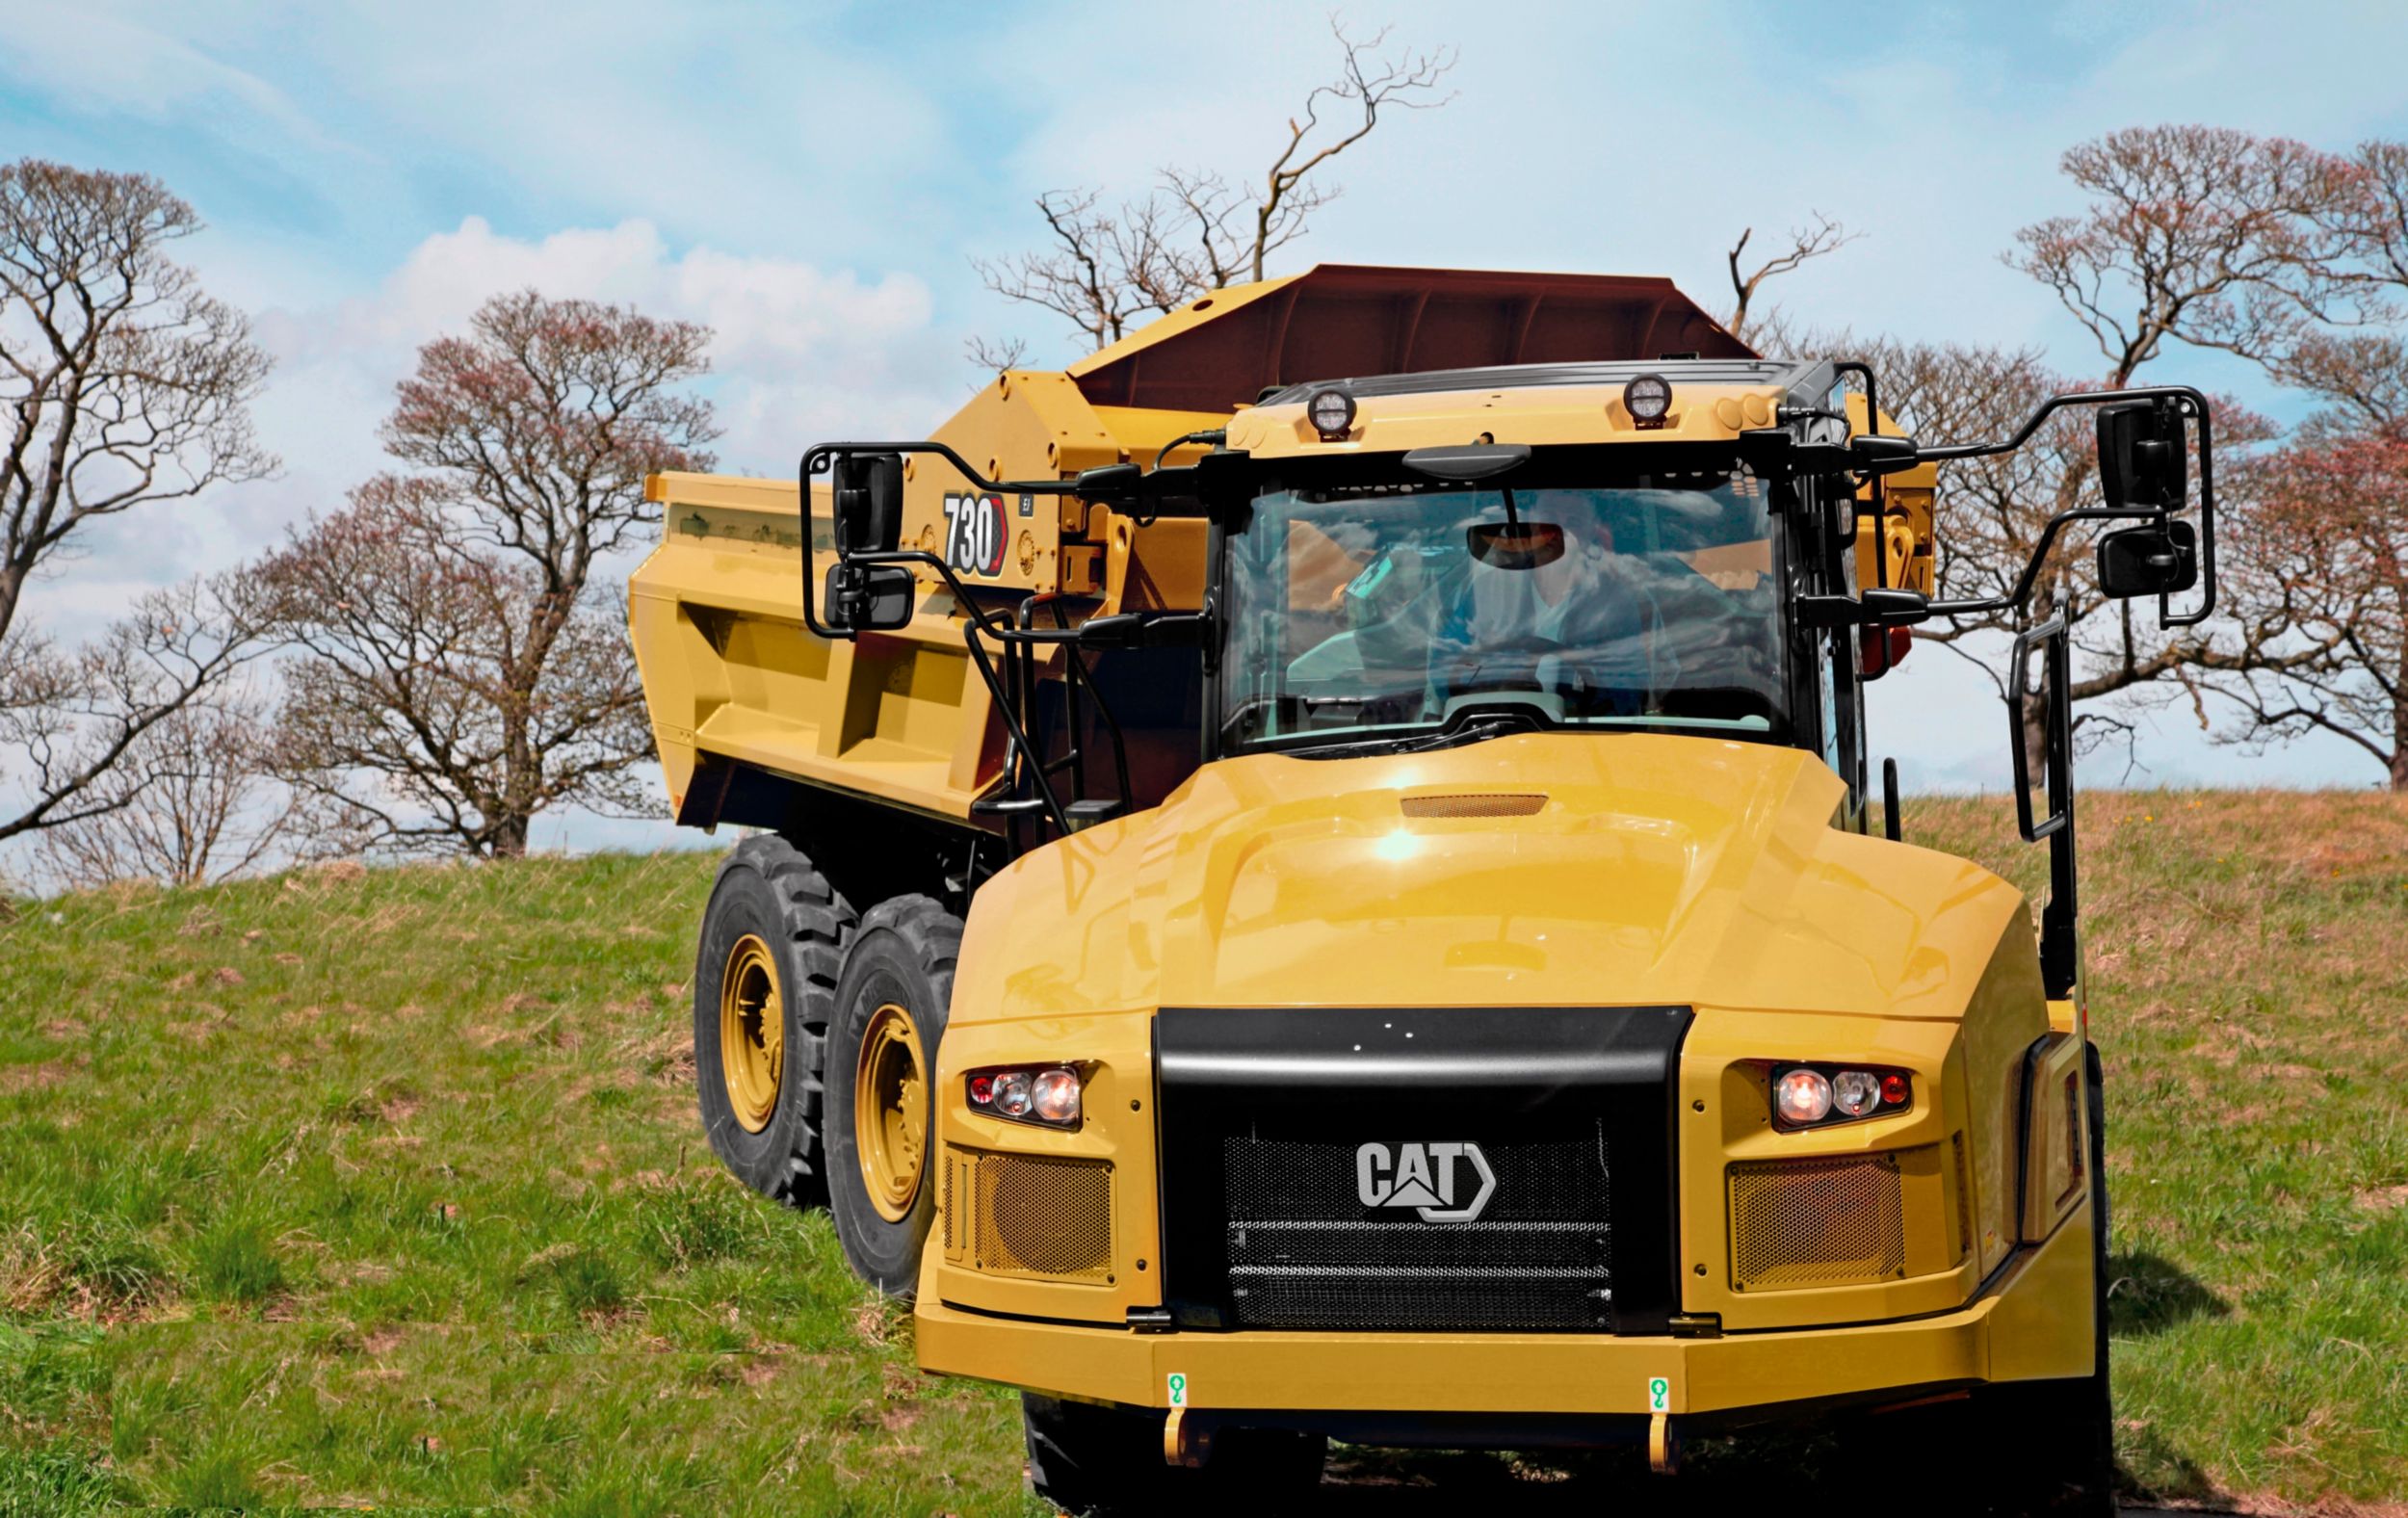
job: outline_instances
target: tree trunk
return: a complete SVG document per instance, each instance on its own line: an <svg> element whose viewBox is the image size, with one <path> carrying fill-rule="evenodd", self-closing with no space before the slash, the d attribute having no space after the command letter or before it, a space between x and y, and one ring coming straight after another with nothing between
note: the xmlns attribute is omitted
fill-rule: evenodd
<svg viewBox="0 0 2408 1518"><path fill-rule="evenodd" d="M530 818L523 814L507 816L500 820L490 836L491 854L497 858L522 858L527 851Z"/></svg>
<svg viewBox="0 0 2408 1518"><path fill-rule="evenodd" d="M13 624L26 577L25 569L18 563L0 564L0 639L4 639Z"/></svg>

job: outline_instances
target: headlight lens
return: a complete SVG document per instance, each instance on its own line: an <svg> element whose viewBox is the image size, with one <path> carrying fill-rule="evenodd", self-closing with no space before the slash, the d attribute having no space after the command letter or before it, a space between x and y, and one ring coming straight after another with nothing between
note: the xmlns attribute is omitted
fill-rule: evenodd
<svg viewBox="0 0 2408 1518"><path fill-rule="evenodd" d="M1081 1116L1081 1082L1076 1072L1064 1068L1039 1072L1031 1083L1034 1114L1050 1123L1075 1123Z"/></svg>
<svg viewBox="0 0 2408 1518"><path fill-rule="evenodd" d="M1879 1077L1869 1071L1849 1069L1840 1072L1832 1081L1832 1105L1843 1114L1853 1117L1865 1115L1880 1104L1882 1084Z"/></svg>
<svg viewBox="0 0 2408 1518"><path fill-rule="evenodd" d="M1912 1073L1890 1067L1772 1061L1769 1072L1775 1128L1791 1131L1900 1113L1913 1108Z"/></svg>
<svg viewBox="0 0 2408 1518"><path fill-rule="evenodd" d="M1083 1115L1083 1080L1077 1068L1060 1065L992 1068L970 1072L964 1081L964 1095L970 1110L987 1115L1050 1127L1077 1130Z"/></svg>
<svg viewBox="0 0 2408 1518"><path fill-rule="evenodd" d="M1819 1071L1798 1067L1783 1074L1775 1084L1775 1108L1784 1122L1793 1126L1805 1126L1819 1122L1831 1112L1833 1104L1832 1083Z"/></svg>

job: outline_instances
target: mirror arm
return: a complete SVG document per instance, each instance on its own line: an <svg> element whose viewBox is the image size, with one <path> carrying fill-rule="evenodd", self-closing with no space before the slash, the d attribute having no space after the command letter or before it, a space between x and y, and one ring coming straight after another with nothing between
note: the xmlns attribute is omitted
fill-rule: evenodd
<svg viewBox="0 0 2408 1518"><path fill-rule="evenodd" d="M2208 429L2209 407L2206 396L2194 387L2182 385L2132 387L2106 391L2062 393L2044 400L2021 428L2007 438L1990 442L1946 445L1920 445L1918 451L1922 461L1938 461L1992 456L2011 452L2027 443L2055 411L2071 406L2103 405L2134 400L2173 400L2181 404L2185 413L2202 423L2201 443L2203 458L2212 439Z"/></svg>

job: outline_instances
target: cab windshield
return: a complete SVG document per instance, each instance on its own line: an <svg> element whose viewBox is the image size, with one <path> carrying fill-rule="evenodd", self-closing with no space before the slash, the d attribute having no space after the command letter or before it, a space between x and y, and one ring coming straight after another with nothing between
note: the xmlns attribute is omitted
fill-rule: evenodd
<svg viewBox="0 0 2408 1518"><path fill-rule="evenodd" d="M1228 633L1219 684L1223 739L1234 748L1320 746L1457 734L1475 738L1502 726L1633 727L1772 736L1789 728L1778 618L1776 542L1762 485L1739 472L1506 489L1433 482L1267 488L1229 540L1225 578Z"/></svg>

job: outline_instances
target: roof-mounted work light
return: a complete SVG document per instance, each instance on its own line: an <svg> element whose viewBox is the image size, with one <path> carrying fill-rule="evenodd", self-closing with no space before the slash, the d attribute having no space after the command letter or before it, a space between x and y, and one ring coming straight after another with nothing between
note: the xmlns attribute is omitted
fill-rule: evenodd
<svg viewBox="0 0 2408 1518"><path fill-rule="evenodd" d="M1668 413L1672 398L1672 388L1667 380L1658 374L1642 374L1626 382L1622 397L1624 405L1636 424L1642 429L1662 428Z"/></svg>
<svg viewBox="0 0 2408 1518"><path fill-rule="evenodd" d="M1330 388L1315 392L1306 403L1307 417L1323 441L1342 441L1349 435L1356 414L1357 406L1353 397L1342 389Z"/></svg>

